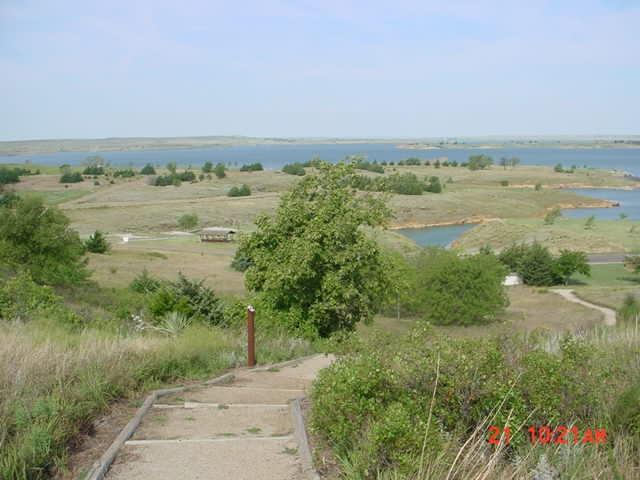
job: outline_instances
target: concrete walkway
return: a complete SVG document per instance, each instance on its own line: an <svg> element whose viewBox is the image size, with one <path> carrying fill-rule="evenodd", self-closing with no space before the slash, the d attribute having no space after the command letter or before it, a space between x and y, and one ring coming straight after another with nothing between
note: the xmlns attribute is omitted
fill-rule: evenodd
<svg viewBox="0 0 640 480"><path fill-rule="evenodd" d="M238 370L231 383L206 386L161 398L147 414L134 434L120 451L106 478L110 480L151 479L155 480L194 479L255 480L299 480L310 478L311 472L305 472L305 463L302 458L294 426L296 417L292 414L295 410L289 402L294 399L304 397L317 373L332 362L332 357L318 355L292 365L268 369Z"/></svg>
<svg viewBox="0 0 640 480"><path fill-rule="evenodd" d="M612 309L591 303L581 299L575 295L572 289L552 289L551 291L560 295L567 300L584 306L590 308L600 311L603 315L603 321L605 325L612 326L616 325L616 312Z"/></svg>

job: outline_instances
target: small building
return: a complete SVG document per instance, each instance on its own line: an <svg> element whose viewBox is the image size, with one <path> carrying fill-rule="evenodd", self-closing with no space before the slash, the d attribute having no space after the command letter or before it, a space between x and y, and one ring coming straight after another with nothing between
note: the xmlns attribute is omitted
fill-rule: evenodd
<svg viewBox="0 0 640 480"><path fill-rule="evenodd" d="M201 229L199 233L200 238L201 242L228 242L233 240L236 230L222 227L209 227Z"/></svg>
<svg viewBox="0 0 640 480"><path fill-rule="evenodd" d="M505 278L502 283L505 286L513 286L520 285L522 284L522 280L520 276L516 273L509 273Z"/></svg>

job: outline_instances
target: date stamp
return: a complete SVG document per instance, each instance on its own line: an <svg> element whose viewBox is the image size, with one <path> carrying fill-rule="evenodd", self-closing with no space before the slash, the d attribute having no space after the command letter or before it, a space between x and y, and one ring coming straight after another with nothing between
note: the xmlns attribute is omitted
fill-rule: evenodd
<svg viewBox="0 0 640 480"><path fill-rule="evenodd" d="M607 433L605 428L591 428L581 429L576 426L568 427L563 425L559 425L554 427L546 426L530 426L527 430L513 432L509 426L501 427L493 425L488 427L488 434L487 443L494 445L510 445L514 434L524 434L532 445L558 445L599 444L607 443Z"/></svg>

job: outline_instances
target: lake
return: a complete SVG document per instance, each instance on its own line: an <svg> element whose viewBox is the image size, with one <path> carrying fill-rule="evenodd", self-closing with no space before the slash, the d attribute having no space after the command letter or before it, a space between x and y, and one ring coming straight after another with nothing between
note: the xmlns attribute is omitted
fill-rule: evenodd
<svg viewBox="0 0 640 480"><path fill-rule="evenodd" d="M277 169L288 163L308 161L316 156L334 163L348 155L362 154L372 161L398 161L413 156L428 159L445 156L459 162L466 161L471 154L486 154L492 156L496 162L503 156L518 156L523 164L554 165L561 162L566 168L572 165L600 168L623 170L640 176L640 149L614 148L587 149L583 148L540 148L464 149L446 148L434 150L415 150L399 149L393 144L311 144L307 145L253 145L191 149L149 150L106 152L60 152L43 154L8 156L0 156L0 163L22 163L26 161L45 165L80 164L88 155L100 155L113 165L140 166L149 163L156 165L163 165L173 160L181 165L199 166L208 161L215 163L221 162L233 166L260 161L267 169Z"/></svg>
<svg viewBox="0 0 640 480"><path fill-rule="evenodd" d="M421 246L434 246L449 247L451 243L461 235L475 226L475 224L464 224L460 225L439 226L410 229L400 229L396 231L409 238Z"/></svg>
<svg viewBox="0 0 640 480"><path fill-rule="evenodd" d="M627 214L629 220L640 220L640 190L598 189L572 189L572 191L581 195L618 202L620 203L620 207L610 208L594 208L572 209L566 209L562 211L563 216L570 218L585 218L592 215L599 219L609 220L614 219L619 219L621 213Z"/></svg>

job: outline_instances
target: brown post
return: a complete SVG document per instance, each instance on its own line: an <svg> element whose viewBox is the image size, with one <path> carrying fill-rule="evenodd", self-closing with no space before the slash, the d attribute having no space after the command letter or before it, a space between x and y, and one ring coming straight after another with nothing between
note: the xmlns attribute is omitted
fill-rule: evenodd
<svg viewBox="0 0 640 480"><path fill-rule="evenodd" d="M248 349L247 360L248 367L253 367L256 365L255 350L255 308L250 305L247 308L247 333Z"/></svg>

